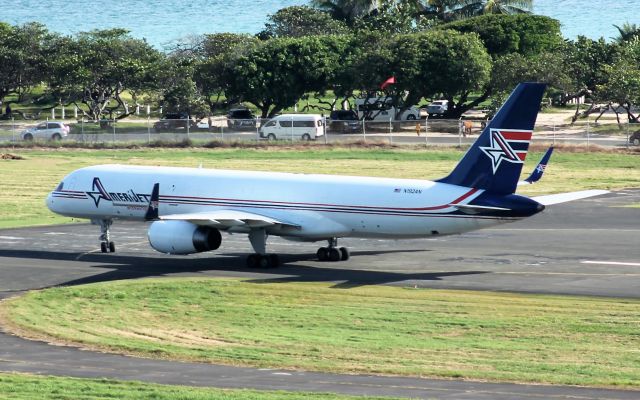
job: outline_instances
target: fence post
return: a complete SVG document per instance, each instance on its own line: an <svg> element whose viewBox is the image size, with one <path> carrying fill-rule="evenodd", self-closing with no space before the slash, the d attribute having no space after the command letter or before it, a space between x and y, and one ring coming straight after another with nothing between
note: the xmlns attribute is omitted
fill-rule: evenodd
<svg viewBox="0 0 640 400"><path fill-rule="evenodd" d="M11 118L12 122L12 143L15 143L16 140L15 135L16 131L15 122L15 117L13 117Z"/></svg>
<svg viewBox="0 0 640 400"><path fill-rule="evenodd" d="M458 129L459 145L460 149L462 146L462 123L461 116L458 121Z"/></svg>
<svg viewBox="0 0 640 400"><path fill-rule="evenodd" d="M587 150L589 150L590 146L590 122L588 118L587 121L587 128L586 126L587 132Z"/></svg>
<svg viewBox="0 0 640 400"><path fill-rule="evenodd" d="M150 144L151 140L151 130L150 117L147 113L147 122L148 140L148 144Z"/></svg>
<svg viewBox="0 0 640 400"><path fill-rule="evenodd" d="M424 119L424 145L427 146L427 133L429 129L429 114L427 114L427 115Z"/></svg>
<svg viewBox="0 0 640 400"><path fill-rule="evenodd" d="M628 119L626 126L626 147L628 151L630 145L629 140L630 142L629 128L630 122Z"/></svg>
<svg viewBox="0 0 640 400"><path fill-rule="evenodd" d="M428 144L427 134L428 130L428 114L425 119L425 128L424 132L425 134L425 146L429 145Z"/></svg>
<svg viewBox="0 0 640 400"><path fill-rule="evenodd" d="M362 122L362 126L363 138L363 142L366 142L366 127L365 120L363 117Z"/></svg>
<svg viewBox="0 0 640 400"><path fill-rule="evenodd" d="M185 119L186 125L187 139L189 139L190 133L190 124L191 120L190 117L189 117Z"/></svg>
<svg viewBox="0 0 640 400"><path fill-rule="evenodd" d="M324 144L327 145L328 143L328 136L327 138L328 132L326 128L326 116L323 116L323 128Z"/></svg>
<svg viewBox="0 0 640 400"><path fill-rule="evenodd" d="M116 138L116 132L115 121L115 117L112 121L113 140L114 144L115 144Z"/></svg>

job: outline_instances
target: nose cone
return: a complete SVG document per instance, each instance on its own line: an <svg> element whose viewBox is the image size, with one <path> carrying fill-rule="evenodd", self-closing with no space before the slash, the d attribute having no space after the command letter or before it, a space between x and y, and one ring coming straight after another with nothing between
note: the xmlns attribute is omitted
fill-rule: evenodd
<svg viewBox="0 0 640 400"><path fill-rule="evenodd" d="M55 213L57 213L58 212L56 206L56 200L54 196L53 197L53 192L50 192L47 197L45 201L47 208L51 211Z"/></svg>

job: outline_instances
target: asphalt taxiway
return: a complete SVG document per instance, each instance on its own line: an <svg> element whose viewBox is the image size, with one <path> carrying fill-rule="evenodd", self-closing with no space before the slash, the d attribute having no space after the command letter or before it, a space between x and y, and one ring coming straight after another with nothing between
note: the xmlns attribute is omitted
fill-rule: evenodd
<svg viewBox="0 0 640 400"><path fill-rule="evenodd" d="M87 224L0 230L0 299L32 289L123 279L166 276L231 276L264 281L307 281L330 282L338 289L361 285L386 284L423 287L640 298L640 208L625 207L640 202L640 190L623 190L608 195L550 207L543 213L524 221L462 235L425 240L389 241L346 239L339 241L352 249L352 258L347 262L319 263L314 256L317 245L293 243L276 238L269 238L269 251L281 254L283 267L267 270L250 270L245 267L245 256L251 251L246 235L223 236L222 248L213 255L167 256L155 252L147 245L145 224L115 223L112 232L118 248L116 254L101 254L98 248L98 228ZM409 378L341 375L291 371L280 371L152 360L99 353L27 340L0 333L0 370L83 377L102 377L199 386L334 392L353 394L453 399L568 398L593 399L638 399L640 392L539 385L523 385Z"/></svg>

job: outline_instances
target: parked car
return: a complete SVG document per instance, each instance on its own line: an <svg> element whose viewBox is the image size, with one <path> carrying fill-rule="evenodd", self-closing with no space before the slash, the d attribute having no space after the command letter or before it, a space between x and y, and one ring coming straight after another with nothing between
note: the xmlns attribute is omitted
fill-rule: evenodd
<svg viewBox="0 0 640 400"><path fill-rule="evenodd" d="M160 120L154 123L153 127L156 132L160 132L178 129L196 128L196 124L194 120L192 120L189 114L185 112L179 112L175 113L168 113Z"/></svg>
<svg viewBox="0 0 640 400"><path fill-rule="evenodd" d="M390 119L394 119L397 111L393 103L393 97L369 97L367 98L359 98L355 100L356 110L358 118L361 119L376 121L389 121ZM400 115L398 119L403 121L412 120L418 120L420 117L420 112L415 106L411 106Z"/></svg>
<svg viewBox="0 0 640 400"><path fill-rule="evenodd" d="M427 113L430 117L437 116L441 116L445 114L448 110L448 100L438 100L430 103L427 107Z"/></svg>
<svg viewBox="0 0 640 400"><path fill-rule="evenodd" d="M308 141L309 140L314 140L319 136L324 135L324 118L316 114L284 114L275 117L259 128L259 133L260 137L270 140L290 140L295 139Z"/></svg>
<svg viewBox="0 0 640 400"><path fill-rule="evenodd" d="M640 146L640 130L637 131L630 135L629 139L629 143L634 145L636 146Z"/></svg>
<svg viewBox="0 0 640 400"><path fill-rule="evenodd" d="M355 111L351 110L335 110L330 113L330 117L329 122L328 129L333 132L350 133L360 132L362 130L362 126Z"/></svg>
<svg viewBox="0 0 640 400"><path fill-rule="evenodd" d="M235 109L230 109L227 115L227 125L229 129L241 130L244 129L250 129L252 130L256 128L256 119L252 112L248 109L244 108L233 108Z"/></svg>
<svg viewBox="0 0 640 400"><path fill-rule="evenodd" d="M22 140L29 141L36 139L59 140L69 135L70 127L62 122L50 121L46 122L43 122L34 127L24 130L21 134Z"/></svg>

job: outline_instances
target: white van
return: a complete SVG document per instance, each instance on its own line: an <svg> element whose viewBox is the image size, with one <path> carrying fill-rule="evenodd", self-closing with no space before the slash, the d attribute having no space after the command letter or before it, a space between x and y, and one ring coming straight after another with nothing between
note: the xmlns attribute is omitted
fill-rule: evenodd
<svg viewBox="0 0 640 400"><path fill-rule="evenodd" d="M355 99L356 111L359 119L379 121L388 121L391 119L395 119L396 109L393 105L393 98L389 97L370 97L368 98L359 98ZM401 113L399 120L415 120L419 119L420 110L413 106Z"/></svg>
<svg viewBox="0 0 640 400"><path fill-rule="evenodd" d="M321 115L315 114L283 114L273 118L259 128L259 133L260 137L270 140L314 140L319 136L324 136L324 119Z"/></svg>

